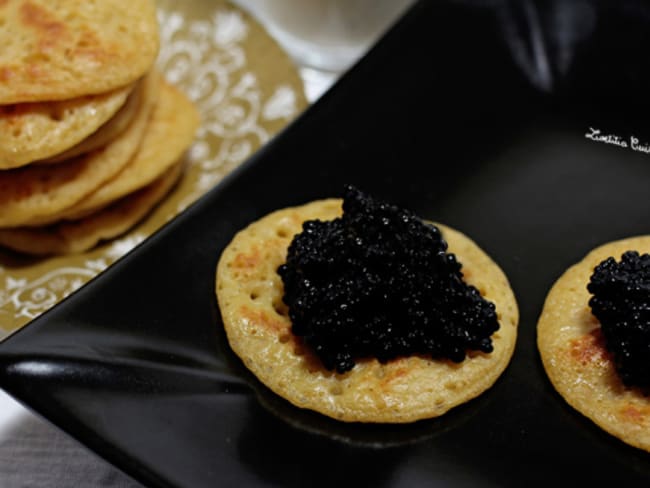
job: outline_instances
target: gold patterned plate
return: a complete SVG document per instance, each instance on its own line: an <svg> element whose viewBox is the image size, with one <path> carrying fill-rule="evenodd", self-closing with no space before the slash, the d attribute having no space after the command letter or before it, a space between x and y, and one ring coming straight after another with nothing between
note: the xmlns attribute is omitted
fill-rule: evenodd
<svg viewBox="0 0 650 488"><path fill-rule="evenodd" d="M104 270L204 194L295 117L307 104L298 72L288 57L268 34L247 14L240 9L222 1L189 0L185 1L158 0L161 43L158 64L168 80L183 89L198 106L202 121L194 143L186 155L189 165L185 177L170 196L144 221L126 235L82 254L41 259L28 258L0 251L0 339L21 327L54 305Z"/></svg>

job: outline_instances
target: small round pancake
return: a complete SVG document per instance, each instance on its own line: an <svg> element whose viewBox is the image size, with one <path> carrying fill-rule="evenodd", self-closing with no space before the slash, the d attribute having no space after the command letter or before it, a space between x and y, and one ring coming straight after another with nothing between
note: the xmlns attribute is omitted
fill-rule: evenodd
<svg viewBox="0 0 650 488"><path fill-rule="evenodd" d="M276 270L285 260L288 247L294 235L302 230L302 222L310 219L331 220L341 215L341 199L328 199L274 212L253 223L238 233L222 253L216 272L216 293L227 337L233 350L263 384L298 407L307 408L342 421L401 423L439 416L456 406L477 396L492 386L510 361L516 341L518 318L517 303L504 273L475 243L462 234L447 227L439 226L451 252L455 253L462 264L466 281L477 287L485 298L495 303L501 328L492 335L494 349L492 353L470 352L462 363L417 356L398 358L383 364L375 359L359 360L351 371L341 374L326 370L315 355L292 333L286 305L282 302L283 284Z"/></svg>
<svg viewBox="0 0 650 488"><path fill-rule="evenodd" d="M131 92L123 106L107 121L84 139L80 141L75 145L64 151L47 158L35 162L41 164L58 163L92 151L108 144L126 130L136 114L142 102L143 94L145 83L141 81L136 85L135 89Z"/></svg>
<svg viewBox="0 0 650 488"><path fill-rule="evenodd" d="M54 216L54 220L48 218L50 222L62 219L78 219L150 183L157 178L178 160L191 143L199 123L198 111L185 94L175 87L163 81L157 103L153 110L150 120L139 148L131 160L117 175L71 207Z"/></svg>
<svg viewBox="0 0 650 488"><path fill-rule="evenodd" d="M67 162L45 165L32 165L0 172L0 227L17 227L59 212L64 209L73 205L120 171L130 160L137 150L145 131L149 117L156 100L160 75L156 73L146 77L145 95L137 114L127 130L107 146Z"/></svg>
<svg viewBox="0 0 650 488"><path fill-rule="evenodd" d="M54 2L50 0L1 0L0 5L0 47L0 105L41 101L61 100L108 92L135 82L151 68L158 53L159 35L154 0L104 0L100 1L70 0Z"/></svg>
<svg viewBox="0 0 650 488"><path fill-rule="evenodd" d="M183 163L177 163L162 176L151 184L97 212L77 221L70 221L41 228L28 228L0 229L0 244L16 251L34 255L70 254L83 252L92 248L102 241L114 238L126 232L141 220L161 201L174 185L182 173Z"/></svg>
<svg viewBox="0 0 650 488"><path fill-rule="evenodd" d="M548 293L537 327L537 341L543 365L553 386L567 403L612 435L633 446L650 452L650 398L637 389L625 387L616 372L612 358L605 347L598 319L594 317L588 304L591 295L586 288L596 265L610 256L618 260L626 250L636 250L640 253L650 253L650 236L641 236L608 243L593 250L581 261L568 269L557 281Z"/></svg>
<svg viewBox="0 0 650 488"><path fill-rule="evenodd" d="M39 102L0 106L0 170L19 167L40 159L46 158L66 150L77 144L95 131L105 123L125 105L128 96L135 85L131 84L107 93L54 102Z"/></svg>

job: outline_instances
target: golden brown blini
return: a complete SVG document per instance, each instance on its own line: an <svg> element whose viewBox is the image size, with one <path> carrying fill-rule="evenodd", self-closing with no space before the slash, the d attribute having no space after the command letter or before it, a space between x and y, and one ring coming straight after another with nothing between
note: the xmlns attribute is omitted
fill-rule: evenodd
<svg viewBox="0 0 650 488"><path fill-rule="evenodd" d="M0 169L20 167L38 160L51 157L69 149L89 136L121 110L136 84L131 84L110 92L54 102L39 102L9 105L0 105Z"/></svg>
<svg viewBox="0 0 650 488"><path fill-rule="evenodd" d="M196 108L182 91L162 80L160 84L159 95L151 114L138 149L128 163L114 176L78 202L60 211L25 223L26 226L39 226L63 220L77 220L149 184L177 162L192 142L199 123L199 116Z"/></svg>
<svg viewBox="0 0 650 488"><path fill-rule="evenodd" d="M461 364L419 356L398 358L383 364L374 359L359 360L351 371L341 374L326 370L315 355L291 332L291 324L283 300L283 283L276 270L285 260L288 246L294 235L302 230L302 222L311 219L331 220L341 214L341 199L328 199L274 212L253 223L238 233L222 253L216 272L216 293L228 340L233 350L261 382L296 406L310 409L342 421L401 423L442 415L450 409L479 395L491 386L505 369L512 355L516 341L518 318L517 303L504 273L475 243L462 234L447 227L439 226L451 252L456 254L462 264L466 281L479 289L484 297L496 305L500 328L492 337L494 349L492 353L471 353Z"/></svg>
<svg viewBox="0 0 650 488"><path fill-rule="evenodd" d="M159 45L159 34L154 0L103 0L99 1L71 0L56 2L49 0L1 0L0 5L0 18L2 24L0 38L0 105L31 102L63 100L111 91L134 82L150 70L157 56Z"/></svg>
<svg viewBox="0 0 650 488"><path fill-rule="evenodd" d="M588 304L590 297L587 287L595 267L602 261L609 257L619 258L625 251L635 250L641 253L650 253L650 236L641 236L608 243L593 250L582 260L568 269L557 281L548 293L537 327L537 341L543 365L553 386L567 403L612 435L633 446L650 452L650 398L637 389L624 386L615 369L612 359L605 346L598 319L594 317Z"/></svg>
<svg viewBox="0 0 650 488"><path fill-rule="evenodd" d="M92 151L105 146L126 130L136 114L141 103L145 86L144 79L137 83L124 104L113 116L90 135L65 151L55 154L50 157L36 161L36 163L43 164L48 164L61 162Z"/></svg>
<svg viewBox="0 0 650 488"><path fill-rule="evenodd" d="M107 146L65 162L53 164L32 165L0 172L0 227L16 227L45 218L73 205L115 175L127 165L137 150L146 130L150 115L156 102L161 75L154 72L145 78L146 85L142 103L128 128Z"/></svg>
<svg viewBox="0 0 650 488"><path fill-rule="evenodd" d="M147 186L80 220L63 222L40 228L28 228L0 229L0 245L23 253L37 255L68 254L83 252L92 248L102 241L114 238L126 232L149 214L152 210L169 192L182 174L183 162L178 162L163 175Z"/></svg>

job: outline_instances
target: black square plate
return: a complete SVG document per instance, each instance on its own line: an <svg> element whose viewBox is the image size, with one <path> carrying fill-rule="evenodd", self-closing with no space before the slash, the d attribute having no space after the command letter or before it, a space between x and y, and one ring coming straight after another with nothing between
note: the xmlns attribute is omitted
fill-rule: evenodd
<svg viewBox="0 0 650 488"><path fill-rule="evenodd" d="M650 177L650 62L650 9L641 1L595 1L516 1L422 1L330 92L235 173L169 225L77 293L0 344L0 385L22 402L136 478L152 486L334 486L350 483L383 486L551 486L575 478L586 484L638 485L650 477L649 454L624 445L566 406L549 384L537 354L535 327L546 293L556 278L594 246L614 239L650 232L648 192ZM214 293L215 266L221 251L237 230L271 210L323 197L340 196L345 182L412 209L424 217L449 224L474 238L504 268L519 300L521 319L517 349L508 369L488 393L438 419L402 426L346 425L294 408L262 387L234 357L225 340Z"/></svg>

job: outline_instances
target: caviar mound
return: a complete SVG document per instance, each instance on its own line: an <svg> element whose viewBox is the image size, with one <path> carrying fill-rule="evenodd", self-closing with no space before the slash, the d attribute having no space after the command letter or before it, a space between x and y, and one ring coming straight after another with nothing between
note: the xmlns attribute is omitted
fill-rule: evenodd
<svg viewBox="0 0 650 488"><path fill-rule="evenodd" d="M600 263L595 269L587 289L594 295L589 302L592 312L600 323L607 350L613 354L616 370L626 386L650 387L650 254L641 255L636 251L628 251L622 254L620 262L610 257Z"/></svg>
<svg viewBox="0 0 650 488"><path fill-rule="evenodd" d="M634 292L635 284L645 272L634 270L646 261L641 255L650 252L650 236L638 236L605 244L591 251L579 262L569 268L550 289L537 325L537 343L544 368L553 386L566 402L605 431L628 444L650 452L650 399L645 388L627 385L617 370L616 346L608 345L608 319L617 321L627 313L623 308L638 305L642 291ZM623 343L641 337L638 331L628 334L619 329L613 335ZM623 255L621 264L609 258ZM630 249L638 251L638 263L635 253L627 254ZM639 348L638 344L629 344L625 347ZM625 289L630 286L631 296Z"/></svg>
<svg viewBox="0 0 650 488"><path fill-rule="evenodd" d="M310 220L332 220L342 216L341 199L326 199L279 210L262 217L237 233L222 253L216 269L216 294L227 339L233 351L257 378L272 391L298 407L312 410L341 421L356 422L404 423L442 415L452 408L476 397L490 388L506 368L513 353L517 335L518 313L516 300L505 275L492 259L466 236L443 225L437 225L449 248L462 263L466 281L480 291L482 296L495 304L500 327L491 337L493 349L491 353L473 352L461 363L418 355L398 357L383 363L374 358L360 359L352 369L342 374L327 369L301 338L293 334L287 306L283 301L284 285L276 269L285 262L288 248L294 235L302 231L303 222Z"/></svg>
<svg viewBox="0 0 650 488"><path fill-rule="evenodd" d="M411 212L375 199L349 186L344 195L342 217L327 221L313 220L304 222L302 232L295 236L289 247L285 264L278 268L285 290L283 300L288 305L293 334L302 338L320 358L327 369L343 373L353 368L357 359L375 357L383 362L402 356L425 354L437 359L446 358L458 363L465 359L467 349L489 353L492 349L491 335L499 328L494 305L483 298L476 288L463 282L461 267L454 254L447 253L447 245L436 226L425 223Z"/></svg>

